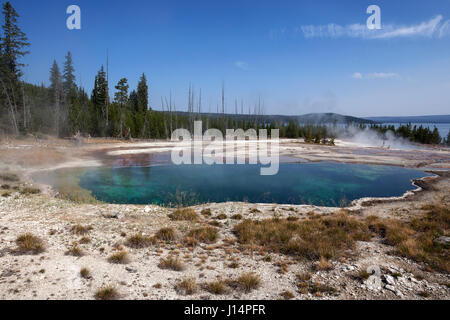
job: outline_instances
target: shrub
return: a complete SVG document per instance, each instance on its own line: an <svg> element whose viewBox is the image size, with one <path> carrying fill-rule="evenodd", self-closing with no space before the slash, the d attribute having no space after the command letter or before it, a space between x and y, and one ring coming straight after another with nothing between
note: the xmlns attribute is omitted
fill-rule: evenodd
<svg viewBox="0 0 450 320"><path fill-rule="evenodd" d="M174 241L175 239L175 232L173 228L162 228L156 233L155 237L160 240L165 241Z"/></svg>
<svg viewBox="0 0 450 320"><path fill-rule="evenodd" d="M90 279L91 277L91 273L89 269L87 268L82 268L80 271L80 276L85 279Z"/></svg>
<svg viewBox="0 0 450 320"><path fill-rule="evenodd" d="M215 218L218 220L224 220L228 218L226 214L222 213L220 214Z"/></svg>
<svg viewBox="0 0 450 320"><path fill-rule="evenodd" d="M128 247L129 247L137 249L149 247L155 243L155 239L150 237L143 236L142 234L135 234L135 235L128 237L125 243Z"/></svg>
<svg viewBox="0 0 450 320"><path fill-rule="evenodd" d="M7 190L9 190L11 188L10 185L6 184L1 185L1 188Z"/></svg>
<svg viewBox="0 0 450 320"><path fill-rule="evenodd" d="M9 192L4 192L3 194L2 192L2 197L7 198L11 196L11 193Z"/></svg>
<svg viewBox="0 0 450 320"><path fill-rule="evenodd" d="M21 235L16 239L16 243L18 247L18 251L21 253L27 253L38 254L44 251L44 248L43 241L39 238L30 233L26 233L26 234Z"/></svg>
<svg viewBox="0 0 450 320"><path fill-rule="evenodd" d="M108 261L111 263L118 264L125 264L129 262L129 256L127 252L125 251L120 251L115 253L114 253L108 257Z"/></svg>
<svg viewBox="0 0 450 320"><path fill-rule="evenodd" d="M296 296L291 292L286 290L282 292L281 292L280 296L285 300L290 300L294 298Z"/></svg>
<svg viewBox="0 0 450 320"><path fill-rule="evenodd" d="M175 211L171 214L169 216L170 219L174 221L197 221L199 218L195 211L193 209L189 208L185 208L183 209L179 209Z"/></svg>
<svg viewBox="0 0 450 320"><path fill-rule="evenodd" d="M114 300L118 298L119 296L118 292L114 287L110 286L99 289L96 293L94 297L98 300Z"/></svg>
<svg viewBox="0 0 450 320"><path fill-rule="evenodd" d="M259 276L256 275L252 273L244 273L237 279L237 283L242 290L246 292L249 292L253 290L258 288L261 282Z"/></svg>
<svg viewBox="0 0 450 320"><path fill-rule="evenodd" d="M219 295L223 294L227 291L226 289L226 285L225 281L221 280L217 280L215 281L209 282L204 284L203 286L206 291L212 294Z"/></svg>
<svg viewBox="0 0 450 320"><path fill-rule="evenodd" d="M207 218L207 217L211 217L212 215L211 209L207 208L208 209L203 209L201 212L202 215Z"/></svg>
<svg viewBox="0 0 450 320"><path fill-rule="evenodd" d="M66 251L66 255L72 255L70 256L80 257L84 255L83 251L82 250L77 244L73 244L72 247L71 247Z"/></svg>
<svg viewBox="0 0 450 320"><path fill-rule="evenodd" d="M176 285L175 289L180 293L184 295L191 295L197 292L198 286L196 282L195 278L186 278Z"/></svg>
<svg viewBox="0 0 450 320"><path fill-rule="evenodd" d="M164 269L169 269L175 271L182 271L184 270L184 266L182 262L177 258L171 257L173 256L169 256L165 258L161 258L160 262L158 266L159 268Z"/></svg>
<svg viewBox="0 0 450 320"><path fill-rule="evenodd" d="M218 237L218 231L216 228L207 226L208 227L202 227L194 229L188 232L187 237L189 237L197 240L198 242L210 244L216 242Z"/></svg>

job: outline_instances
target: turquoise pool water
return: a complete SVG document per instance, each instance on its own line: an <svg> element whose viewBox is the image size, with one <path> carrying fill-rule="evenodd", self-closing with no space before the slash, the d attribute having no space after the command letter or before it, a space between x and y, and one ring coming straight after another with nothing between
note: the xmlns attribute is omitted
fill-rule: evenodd
<svg viewBox="0 0 450 320"><path fill-rule="evenodd" d="M320 163L288 163L280 164L279 174L274 176L260 176L260 166L244 165L187 165L183 166L167 165L148 167L94 168L77 171L80 186L91 192L94 197L103 202L122 204L156 204L168 206L182 205L187 206L201 203L235 201L245 201L253 203L309 204L327 206L340 206L349 204L353 200L364 197L380 197L401 196L407 191L415 188L410 181L429 175L422 171L397 167L354 164L345 164L322 162ZM73 174L69 169L57 174L65 176Z"/></svg>

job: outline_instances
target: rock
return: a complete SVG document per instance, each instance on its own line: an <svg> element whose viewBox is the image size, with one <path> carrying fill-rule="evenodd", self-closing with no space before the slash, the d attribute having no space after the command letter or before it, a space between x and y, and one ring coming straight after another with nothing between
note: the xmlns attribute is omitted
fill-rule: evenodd
<svg viewBox="0 0 450 320"><path fill-rule="evenodd" d="M442 236L433 240L434 244L446 247L449 247L450 245L450 237Z"/></svg>
<svg viewBox="0 0 450 320"><path fill-rule="evenodd" d="M394 286L392 285L387 285L384 287L388 290L394 292L392 293L396 293L396 290Z"/></svg>
<svg viewBox="0 0 450 320"><path fill-rule="evenodd" d="M131 273L137 273L137 269L132 268L130 267L126 267L125 270Z"/></svg>
<svg viewBox="0 0 450 320"><path fill-rule="evenodd" d="M384 277L387 284L390 285L394 285L395 283L395 282L394 278L390 275L385 275Z"/></svg>

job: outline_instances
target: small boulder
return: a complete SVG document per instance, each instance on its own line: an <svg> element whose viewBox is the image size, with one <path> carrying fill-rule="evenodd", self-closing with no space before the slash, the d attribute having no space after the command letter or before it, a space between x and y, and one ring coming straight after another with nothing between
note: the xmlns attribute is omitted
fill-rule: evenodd
<svg viewBox="0 0 450 320"><path fill-rule="evenodd" d="M434 239L434 244L437 245L441 246L448 247L450 246L450 237L445 236L441 236L441 237Z"/></svg>

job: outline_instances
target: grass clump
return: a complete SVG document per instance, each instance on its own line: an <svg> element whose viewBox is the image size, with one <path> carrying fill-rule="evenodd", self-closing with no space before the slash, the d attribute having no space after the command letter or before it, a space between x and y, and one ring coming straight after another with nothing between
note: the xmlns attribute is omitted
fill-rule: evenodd
<svg viewBox="0 0 450 320"><path fill-rule="evenodd" d="M0 179L1 179L8 182L16 182L20 181L20 180L19 176L13 173L5 172L0 174Z"/></svg>
<svg viewBox="0 0 450 320"><path fill-rule="evenodd" d="M167 269L175 271L182 271L184 270L184 266L182 262L177 258L171 257L173 256L169 256L165 258L161 258L160 262L158 265L159 268L163 269Z"/></svg>
<svg viewBox="0 0 450 320"><path fill-rule="evenodd" d="M215 219L220 220L226 220L228 218L226 214L222 213L218 215Z"/></svg>
<svg viewBox="0 0 450 320"><path fill-rule="evenodd" d="M77 257L80 257L84 255L84 253L82 249L75 243L66 251L66 253L64 254L73 256Z"/></svg>
<svg viewBox="0 0 450 320"><path fill-rule="evenodd" d="M96 293L94 297L98 300L114 300L118 298L119 297L119 293L118 292L114 287L110 286L99 289Z"/></svg>
<svg viewBox="0 0 450 320"><path fill-rule="evenodd" d="M311 278L311 274L309 273L304 273L302 274L297 274L297 284L300 290L299 290L301 294L305 294L309 293L314 294L317 296L321 296L324 294L335 295L339 292L335 288L328 285L317 282L313 282Z"/></svg>
<svg viewBox="0 0 450 320"><path fill-rule="evenodd" d="M210 244L216 242L218 238L218 231L215 227L205 226L207 227L202 227L194 229L188 232L187 237L192 238L198 241L198 242Z"/></svg>
<svg viewBox="0 0 450 320"><path fill-rule="evenodd" d="M85 226L78 224L71 228L71 232L74 234L79 235L84 235L88 233L92 230L92 227L90 226Z"/></svg>
<svg viewBox="0 0 450 320"><path fill-rule="evenodd" d="M184 295L191 295L196 293L198 289L198 285L195 279L196 278L188 278L184 279L179 283L175 286L176 291Z"/></svg>
<svg viewBox="0 0 450 320"><path fill-rule="evenodd" d="M129 261L129 256L127 252L125 251L120 251L115 253L114 253L109 256L108 259L109 262L115 264L127 264Z"/></svg>
<svg viewBox="0 0 450 320"><path fill-rule="evenodd" d="M80 276L85 279L90 279L91 277L91 273L89 269L84 267L80 271Z"/></svg>
<svg viewBox="0 0 450 320"><path fill-rule="evenodd" d="M212 215L211 209L207 208L205 210L204 208L201 212L202 215L206 218L211 217Z"/></svg>
<svg viewBox="0 0 450 320"><path fill-rule="evenodd" d="M284 290L284 291L280 293L280 296L285 300L290 300L294 298L296 296L290 291Z"/></svg>
<svg viewBox="0 0 450 320"><path fill-rule="evenodd" d="M320 271L328 271L333 270L333 266L331 262L329 262L326 258L322 257L321 257L319 261L314 265L315 270Z"/></svg>
<svg viewBox="0 0 450 320"><path fill-rule="evenodd" d="M259 287L261 281L259 277L253 273L242 273L237 280L237 283L242 290L248 293L255 289Z"/></svg>
<svg viewBox="0 0 450 320"><path fill-rule="evenodd" d="M227 292L227 287L225 281L221 280L217 280L215 281L209 282L204 284L203 286L206 291L212 294L217 295L221 295Z"/></svg>
<svg viewBox="0 0 450 320"><path fill-rule="evenodd" d="M42 191L38 188L32 187L25 187L19 192L23 195L34 195L42 193L40 192Z"/></svg>
<svg viewBox="0 0 450 320"><path fill-rule="evenodd" d="M200 218L199 217L193 209L189 208L185 208L183 209L179 209L175 211L171 214L169 216L170 219L174 221L196 221Z"/></svg>
<svg viewBox="0 0 450 320"><path fill-rule="evenodd" d="M297 221L291 221L276 218L259 221L245 220L235 227L234 231L237 236L240 243L244 245L253 244L258 245L267 251L281 252L285 254L299 256L312 261L316 261L322 258L329 259L339 258L344 251L353 248L357 240L370 240L370 233L368 227L363 223L354 218L342 213L324 217L317 216L307 220Z"/></svg>
<svg viewBox="0 0 450 320"><path fill-rule="evenodd" d="M10 185L6 184L2 184L4 185L1 185L1 188L5 190L10 190L11 189Z"/></svg>
<svg viewBox="0 0 450 320"><path fill-rule="evenodd" d="M147 237L141 234L136 234L127 238L125 245L131 248L139 249L148 247L154 244L155 243L155 239L150 237Z"/></svg>
<svg viewBox="0 0 450 320"><path fill-rule="evenodd" d="M231 218L231 219L236 220L242 220L243 218L244 217L240 214L234 214Z"/></svg>
<svg viewBox="0 0 450 320"><path fill-rule="evenodd" d="M4 192L3 194L2 192L2 197L7 198L11 196L11 193L9 192Z"/></svg>
<svg viewBox="0 0 450 320"><path fill-rule="evenodd" d="M396 254L413 260L427 264L431 269L446 272L450 272L449 253L449 249L435 242L436 239L442 236L447 236L450 232L450 207L440 203L425 206L426 213L421 216L408 221L404 221L389 219L382 219L375 217L367 217L367 223L371 230L377 233L383 238L385 243L395 247Z"/></svg>
<svg viewBox="0 0 450 320"><path fill-rule="evenodd" d="M176 237L175 230L172 228L162 228L156 233L155 238L156 238L163 241L174 241Z"/></svg>
<svg viewBox="0 0 450 320"><path fill-rule="evenodd" d="M39 238L30 233L26 233L26 234L21 235L16 239L16 243L18 247L18 252L25 254L26 253L38 254L44 251L44 246L43 241Z"/></svg>

